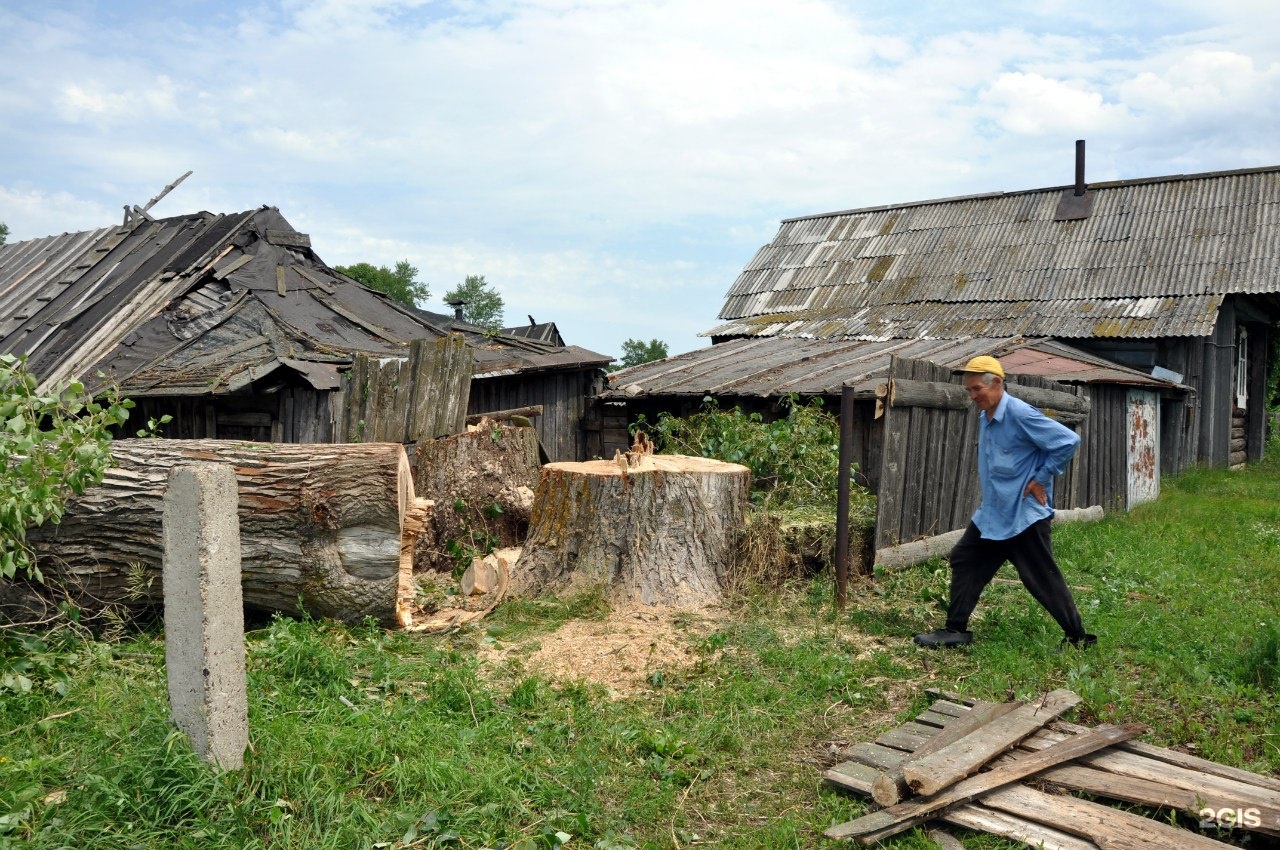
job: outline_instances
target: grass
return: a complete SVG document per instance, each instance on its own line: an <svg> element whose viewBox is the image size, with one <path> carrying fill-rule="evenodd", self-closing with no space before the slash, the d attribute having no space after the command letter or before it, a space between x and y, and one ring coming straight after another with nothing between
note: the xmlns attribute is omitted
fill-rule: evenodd
<svg viewBox="0 0 1280 850"><path fill-rule="evenodd" d="M321 621L276 619L248 633L251 747L244 770L217 774L196 759L167 720L163 635L154 629L108 644L70 628L22 640L0 640L0 845L39 848L459 848L822 847L821 830L865 811L864 802L826 787L820 777L840 745L871 738L925 706L927 685L996 700L1070 686L1085 699L1076 716L1087 721L1141 721L1152 728L1146 739L1268 774L1280 768L1280 593L1280 460L1273 451L1266 462L1241 473L1199 470L1169 481L1159 501L1100 523L1062 526L1055 531L1055 546L1090 630L1101 636L1097 651L1059 653L1056 626L1019 586L989 586L974 618L975 644L954 652L927 652L910 645L910 634L939 624L948 578L942 561L883 576L851 592L849 609L837 617L826 577L745 598L714 632L695 639L699 660L692 668L664 670L640 696L612 700L598 685L547 680L516 660L486 669L476 652L485 642L528 642L572 618L603 618L608 606L599 598L511 602L470 632L430 638ZM897 850L930 846L918 831L890 841ZM967 847L1013 847L990 836L964 835Z"/></svg>

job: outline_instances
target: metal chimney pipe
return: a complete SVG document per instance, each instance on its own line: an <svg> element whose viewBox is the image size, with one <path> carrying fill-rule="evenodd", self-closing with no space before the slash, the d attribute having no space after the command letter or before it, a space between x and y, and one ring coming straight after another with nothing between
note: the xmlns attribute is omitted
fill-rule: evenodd
<svg viewBox="0 0 1280 850"><path fill-rule="evenodd" d="M1082 139L1075 142L1075 187L1074 196L1079 197L1084 196L1086 192L1085 175L1085 140Z"/></svg>
<svg viewBox="0 0 1280 850"><path fill-rule="evenodd" d="M446 301L447 305L454 308L456 321L464 321L463 309L467 301L459 299L461 300L456 300Z"/></svg>

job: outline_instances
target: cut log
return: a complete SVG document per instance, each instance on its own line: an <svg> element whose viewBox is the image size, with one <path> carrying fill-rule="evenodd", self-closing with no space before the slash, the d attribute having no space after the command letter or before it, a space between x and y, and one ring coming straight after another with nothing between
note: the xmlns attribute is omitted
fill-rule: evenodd
<svg viewBox="0 0 1280 850"><path fill-rule="evenodd" d="M452 571L463 558L492 549L519 546L527 535L539 467L539 444L535 429L491 422L484 428L417 444L414 460L414 479L417 495L435 501L435 508L416 546L415 571Z"/></svg>
<svg viewBox="0 0 1280 850"><path fill-rule="evenodd" d="M354 622L370 616L389 625L404 625L412 590L402 549L415 532L427 505L416 501L407 457L400 444L261 444L234 440L117 440L112 444L113 464L101 483L72 500L60 525L33 529L29 536L44 575L67 591L89 616L112 604L134 610L162 605L162 501L170 468L193 461L218 461L232 465L237 476L244 602L270 612L297 613L300 607L308 613Z"/></svg>
<svg viewBox="0 0 1280 850"><path fill-rule="evenodd" d="M1018 743L1079 703L1081 698L1068 690L1060 689L1049 693L1040 701L1025 705L988 723L980 729L941 749L918 759L913 758L904 763L902 771L908 785L920 796L931 795L972 774L997 755Z"/></svg>
<svg viewBox="0 0 1280 850"><path fill-rule="evenodd" d="M462 596L484 595L496 588L498 579L498 569L493 555L486 557L476 557L464 573L460 581Z"/></svg>
<svg viewBox="0 0 1280 850"><path fill-rule="evenodd" d="M963 716L953 719L939 731L913 750L913 756L919 758L942 749L974 732L991 721L1023 705L1020 701L1001 703L980 703ZM872 798L881 805L888 807L898 804L912 795L900 768L890 768L879 774L873 783Z"/></svg>
<svg viewBox="0 0 1280 850"><path fill-rule="evenodd" d="M730 573L734 548L747 505L751 471L745 466L702 458L631 451L609 460L544 465L536 494L528 540L512 583L512 592L527 595L556 594L592 586L603 586L611 601L650 604L692 605L719 602Z"/></svg>

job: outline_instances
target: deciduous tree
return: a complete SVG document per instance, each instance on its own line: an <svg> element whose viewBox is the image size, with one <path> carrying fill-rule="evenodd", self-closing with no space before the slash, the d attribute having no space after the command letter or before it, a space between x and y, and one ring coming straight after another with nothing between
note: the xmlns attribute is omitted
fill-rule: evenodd
<svg viewBox="0 0 1280 850"><path fill-rule="evenodd" d="M429 299L430 293L428 285L424 282L417 280L418 269L411 265L408 260L400 260L393 269L362 262L349 266L335 266L336 270L372 289L383 293L395 300L409 306L414 306Z"/></svg>
<svg viewBox="0 0 1280 850"><path fill-rule="evenodd" d="M504 299L492 285L488 283L483 275L468 275L463 282L444 295L444 302L449 303L460 301L464 302L462 309L463 321L497 332L503 325Z"/></svg>
<svg viewBox="0 0 1280 850"><path fill-rule="evenodd" d="M668 347L666 343L656 338L646 342L636 339L627 339L622 344L622 354L618 363L610 368L614 371L644 363L665 359L668 355Z"/></svg>

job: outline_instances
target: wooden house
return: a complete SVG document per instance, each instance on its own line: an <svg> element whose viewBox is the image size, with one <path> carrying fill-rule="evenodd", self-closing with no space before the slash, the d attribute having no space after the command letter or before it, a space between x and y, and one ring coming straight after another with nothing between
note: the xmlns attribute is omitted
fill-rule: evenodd
<svg viewBox="0 0 1280 850"><path fill-rule="evenodd" d="M1261 458L1264 445L1268 356L1280 308L1280 167L1084 184L1081 158L1077 185L846 210L784 220L773 240L761 247L729 290L717 326L706 333L717 343L746 338L805 340L954 340L970 338L1052 338L1190 388L1186 396L1168 395L1161 401L1162 469L1175 472L1197 462L1221 467Z"/></svg>
<svg viewBox="0 0 1280 850"><path fill-rule="evenodd" d="M399 304L332 270L313 252L308 235L295 231L275 208L265 207L235 214L198 213L163 219L134 214L121 226L0 245L0 351L23 355L46 387L75 378L113 382L138 405L135 419L172 415L164 433L174 437L213 437L283 442L412 441L458 430L465 414L514 406L496 387L527 383L545 409L536 422L551 458L576 459L581 455L581 398L601 384L608 356L540 339L482 332Z"/></svg>

